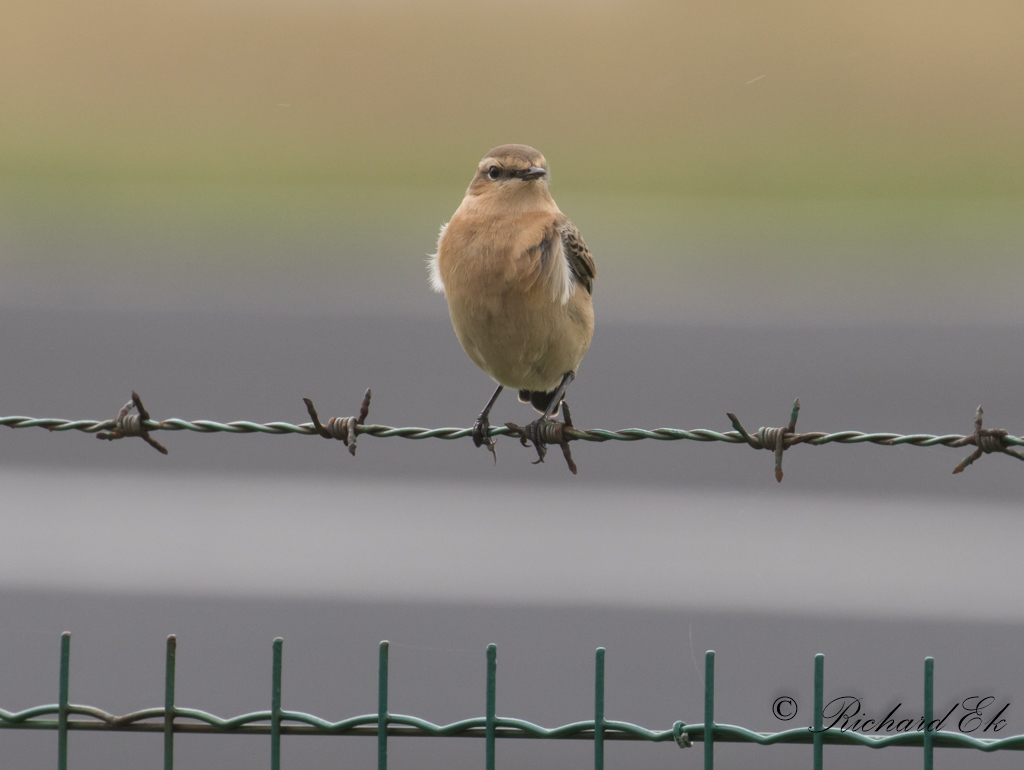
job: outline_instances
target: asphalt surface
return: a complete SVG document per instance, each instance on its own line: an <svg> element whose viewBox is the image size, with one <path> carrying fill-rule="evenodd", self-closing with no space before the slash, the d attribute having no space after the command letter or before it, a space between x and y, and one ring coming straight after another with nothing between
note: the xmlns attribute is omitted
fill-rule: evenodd
<svg viewBox="0 0 1024 770"><path fill-rule="evenodd" d="M1019 555L1024 529L1017 503L975 503L968 515L957 501L853 495L732 492L594 484L567 494L562 486L431 482L415 480L360 481L277 474L254 476L207 474L125 476L114 471L0 470L0 483L11 512L0 547L0 583L8 588L206 595L360 601L453 602L740 611L901 619L905 618L1024 622L1024 607L1017 601L1024 571Z"/></svg>
<svg viewBox="0 0 1024 770"><path fill-rule="evenodd" d="M608 717L665 729L675 720L701 721L703 651L717 650L718 720L762 730L786 729L809 714L814 653L826 653L826 696L860 695L870 716L901 703L908 714L921 711L922 658L936 656L936 710L975 694L1008 704L1006 731L1024 732L1015 698L1020 694L1019 505L1024 466L1010 457L986 456L960 476L949 473L967 450L864 446L797 447L786 453L784 483L774 482L772 455L733 445L650 442L573 446L581 474L572 478L556 454L540 467L512 440L499 440L497 465L470 443L361 438L357 456L315 437L162 434L166 458L137 440L111 442L35 429L0 432L0 476L6 500L0 520L0 707L13 710L56 700L58 634L73 631L72 699L121 713L161 703L163 640L169 632L180 636L178 703L226 716L269 707L271 639L285 637L285 707L336 719L375 710L376 644L387 637L392 648L392 710L442 722L483 714L485 644L499 643L498 713L552 725L590 717L594 648L608 647ZM115 312L0 309L0 413L94 419L112 417L135 388L155 417L307 421L301 397L312 397L323 415L351 415L368 385L375 391L370 420L393 425L469 425L491 388L464 356L441 313L386 320L379 316ZM1012 326L918 327L903 325L799 328L617 323L601 325L570 397L577 423L586 427L729 427L725 411L735 411L749 428L786 423L793 397L802 397L802 429L969 433L976 405L985 404L986 424L1019 434L1020 330ZM70 741L75 768L160 767L160 737L73 734ZM180 767L247 768L269 762L266 737L181 737ZM373 766L375 742L354 738L286 738L285 767ZM392 767L448 768L482 763L483 743L471 740L395 739ZM498 747L499 766L563 767L591 762L589 745L507 740ZM700 749L629 743L608 746L608 766L676 767L700 762ZM51 732L0 731L4 767L52 767L57 737ZM810 763L809 748L719 746L720 767L782 768ZM918 751L836 747L826 752L829 767L902 767L920 762ZM943 750L937 766L1012 767L1019 757ZM772 702L785 695L800 704L795 722L773 717ZM495 420L530 418L511 396L499 402Z"/></svg>

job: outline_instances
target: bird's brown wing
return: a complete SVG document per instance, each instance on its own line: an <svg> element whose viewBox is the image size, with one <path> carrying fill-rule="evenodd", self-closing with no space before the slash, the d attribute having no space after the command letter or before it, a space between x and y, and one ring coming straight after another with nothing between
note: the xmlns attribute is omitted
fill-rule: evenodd
<svg viewBox="0 0 1024 770"><path fill-rule="evenodd" d="M544 227L542 238L538 244L527 249L525 253L531 260L531 269L540 281L552 288L555 298L564 305L572 294L573 284L582 285L591 296L596 270L593 258L575 225L560 214Z"/></svg>
<svg viewBox="0 0 1024 770"><path fill-rule="evenodd" d="M559 228L559 232L564 251L570 270L577 282L585 288L589 294L593 294L593 284L596 277L596 266L592 255L582 238L578 229L570 220L565 220Z"/></svg>

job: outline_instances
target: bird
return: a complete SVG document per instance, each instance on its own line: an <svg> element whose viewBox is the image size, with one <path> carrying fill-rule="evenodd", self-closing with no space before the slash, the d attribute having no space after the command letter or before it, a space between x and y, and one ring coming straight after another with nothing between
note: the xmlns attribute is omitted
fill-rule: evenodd
<svg viewBox="0 0 1024 770"><path fill-rule="evenodd" d="M428 258L429 281L434 290L445 295L455 334L470 359L498 385L475 421L472 434L476 447L484 446L496 458L489 420L490 411L505 387L518 391L519 401L530 403L542 416L525 428L542 462L545 452L540 427L556 414L593 338L594 320L592 297L596 275L595 260L576 227L561 211L549 192L550 174L547 159L533 147L511 143L491 149L478 164L462 202L440 232L436 252Z"/></svg>

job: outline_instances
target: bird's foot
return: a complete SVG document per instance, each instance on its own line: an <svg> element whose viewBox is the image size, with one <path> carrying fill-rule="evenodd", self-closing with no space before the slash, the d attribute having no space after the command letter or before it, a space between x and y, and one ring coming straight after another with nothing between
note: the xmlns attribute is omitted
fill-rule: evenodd
<svg viewBox="0 0 1024 770"><path fill-rule="evenodd" d="M475 421L472 431L472 435L475 446L479 447L484 446L491 453L496 466L496 455L494 438L489 435L491 426L486 415L481 414Z"/></svg>
<svg viewBox="0 0 1024 770"><path fill-rule="evenodd" d="M573 426L567 410L565 410L566 419L565 423L550 419L541 418L525 426L520 426L513 423L506 423L511 435L519 437L522 445L526 447L533 446L539 458L532 463L537 464L544 462L548 445L553 444L560 445L570 471L575 475L577 471L577 467L572 457L568 442L574 437L566 432L566 428L571 430Z"/></svg>
<svg viewBox="0 0 1024 770"><path fill-rule="evenodd" d="M525 447L529 447L531 442L538 455L538 459L532 462L532 464L538 464L543 463L546 455L548 441L545 441L544 428L550 425L557 425L556 421L552 420L547 420L542 417L523 427L520 433L520 443Z"/></svg>

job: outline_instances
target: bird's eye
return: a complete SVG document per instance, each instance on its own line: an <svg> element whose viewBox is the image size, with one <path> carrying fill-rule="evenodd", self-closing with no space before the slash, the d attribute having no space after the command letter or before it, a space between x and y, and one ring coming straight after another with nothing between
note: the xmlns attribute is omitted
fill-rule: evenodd
<svg viewBox="0 0 1024 770"><path fill-rule="evenodd" d="M491 180L496 180L500 175L500 169L496 166L491 166L488 171L488 175Z"/></svg>

